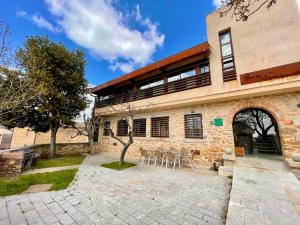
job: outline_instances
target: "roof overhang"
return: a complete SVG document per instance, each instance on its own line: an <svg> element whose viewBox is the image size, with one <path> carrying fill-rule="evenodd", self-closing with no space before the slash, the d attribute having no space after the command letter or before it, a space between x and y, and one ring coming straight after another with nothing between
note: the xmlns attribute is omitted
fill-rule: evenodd
<svg viewBox="0 0 300 225"><path fill-rule="evenodd" d="M202 55L209 53L209 45L207 41L203 43L195 46L166 58L134 71L117 78L100 85L97 86L92 89L92 93L96 94L106 90L113 87L117 85L118 86L122 84L123 83L128 83L128 81L131 81L137 78L151 73L155 73L155 71L163 71L163 69L174 64L181 62L190 58Z"/></svg>

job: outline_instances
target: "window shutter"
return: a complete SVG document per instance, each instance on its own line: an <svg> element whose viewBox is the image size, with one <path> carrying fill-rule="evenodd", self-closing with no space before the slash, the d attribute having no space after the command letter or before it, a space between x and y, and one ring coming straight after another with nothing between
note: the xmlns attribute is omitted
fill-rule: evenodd
<svg viewBox="0 0 300 225"><path fill-rule="evenodd" d="M137 119L133 120L133 133L135 137L146 137L146 119Z"/></svg>
<svg viewBox="0 0 300 225"><path fill-rule="evenodd" d="M126 120L119 120L117 126L117 136L127 136L128 134L128 124Z"/></svg>
<svg viewBox="0 0 300 225"><path fill-rule="evenodd" d="M202 114L192 114L190 115L185 115L185 137L188 138L194 138L203 139L203 133L202 118Z"/></svg>
<svg viewBox="0 0 300 225"><path fill-rule="evenodd" d="M157 118L152 118L151 121L151 136L154 137L169 137L169 117L159 117Z"/></svg>

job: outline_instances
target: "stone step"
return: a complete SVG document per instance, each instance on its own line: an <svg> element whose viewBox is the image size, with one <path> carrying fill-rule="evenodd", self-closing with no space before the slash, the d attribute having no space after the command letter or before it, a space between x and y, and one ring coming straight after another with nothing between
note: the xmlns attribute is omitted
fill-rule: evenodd
<svg viewBox="0 0 300 225"><path fill-rule="evenodd" d="M231 166L221 166L218 168L218 172L219 176L223 176L225 177L232 176L233 174L233 167Z"/></svg>

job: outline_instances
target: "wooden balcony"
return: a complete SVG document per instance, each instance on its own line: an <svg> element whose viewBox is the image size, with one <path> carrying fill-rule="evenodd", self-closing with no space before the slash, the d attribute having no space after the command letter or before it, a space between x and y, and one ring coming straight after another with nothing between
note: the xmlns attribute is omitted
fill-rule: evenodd
<svg viewBox="0 0 300 225"><path fill-rule="evenodd" d="M146 89L128 93L113 97L108 99L98 101L97 100L95 104L97 108L100 108L108 106L113 105L130 102L149 98L164 95L182 91L195 88L211 85L211 80L210 73L206 73L204 74L199 74L194 76L179 80L167 83L161 85Z"/></svg>

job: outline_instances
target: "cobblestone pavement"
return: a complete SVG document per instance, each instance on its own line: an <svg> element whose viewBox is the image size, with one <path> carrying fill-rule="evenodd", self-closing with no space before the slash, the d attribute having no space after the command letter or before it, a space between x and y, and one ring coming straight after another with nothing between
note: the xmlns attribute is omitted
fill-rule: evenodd
<svg viewBox="0 0 300 225"><path fill-rule="evenodd" d="M224 224L224 219L228 202L230 187L228 179L212 175L204 174L196 170L186 169L178 169L174 170L151 166L135 167L121 171L115 171L100 167L100 162L108 162L116 160L106 155L102 155L88 156L80 167L75 179L68 189L56 192L50 192L11 196L0 199L0 225L50 224L54 225L58 224L69 225L78 224L82 225L89 224L147 224L151 225L164 224L184 225L189 224Z"/></svg>
<svg viewBox="0 0 300 225"><path fill-rule="evenodd" d="M294 175L294 174L289 171L283 161L279 159L270 159L270 155L269 159L250 157L242 158L238 158L234 169L233 182L227 218L226 225L237 225L241 224L246 225L300 225L300 183Z"/></svg>

